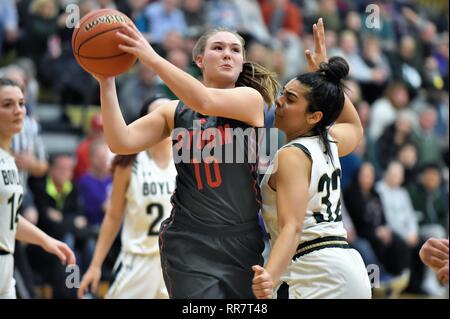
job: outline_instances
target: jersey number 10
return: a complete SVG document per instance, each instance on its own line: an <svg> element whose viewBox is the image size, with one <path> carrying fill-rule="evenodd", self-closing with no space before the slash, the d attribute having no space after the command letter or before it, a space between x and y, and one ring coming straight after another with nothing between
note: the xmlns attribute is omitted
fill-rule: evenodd
<svg viewBox="0 0 450 319"><path fill-rule="evenodd" d="M222 179L220 171L218 161L213 157L205 159L204 165L206 181L209 187L216 188L220 186L222 182ZM198 189L201 190L203 189L203 183L201 173L201 169L200 164L194 161L193 163L194 165L195 176L197 184ZM213 180L212 173L212 169L214 172L214 178ZM213 167L211 170L211 166Z"/></svg>

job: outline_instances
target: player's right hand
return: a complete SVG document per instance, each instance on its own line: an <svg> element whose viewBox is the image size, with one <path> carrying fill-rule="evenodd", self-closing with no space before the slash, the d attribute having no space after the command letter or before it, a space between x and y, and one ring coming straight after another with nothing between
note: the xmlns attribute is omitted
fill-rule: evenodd
<svg viewBox="0 0 450 319"><path fill-rule="evenodd" d="M87 291L88 291L90 285L90 291L95 294L97 291L99 282L101 278L101 269L98 267L94 267L90 266L84 275L77 293L78 299L82 299Z"/></svg>
<svg viewBox="0 0 450 319"><path fill-rule="evenodd" d="M252 289L254 294L257 299L272 299L273 288L274 284L271 276L269 272L268 272L262 267L258 265L251 266L254 272L254 276L252 282Z"/></svg>

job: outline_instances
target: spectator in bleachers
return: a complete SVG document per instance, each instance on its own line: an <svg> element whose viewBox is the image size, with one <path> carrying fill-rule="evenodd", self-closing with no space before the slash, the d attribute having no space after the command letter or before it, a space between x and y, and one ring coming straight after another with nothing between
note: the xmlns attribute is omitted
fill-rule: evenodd
<svg viewBox="0 0 450 319"><path fill-rule="evenodd" d="M89 148L89 167L87 172L81 176L78 182L81 206L84 214L87 220L87 227L90 231L86 233L86 238L82 240L83 245L80 249L82 254L81 263L83 272L86 270L92 258L95 248L95 244L101 223L104 217L107 199L110 189L112 183L112 179L109 168L109 149L102 137L92 142Z"/></svg>
<svg viewBox="0 0 450 319"><path fill-rule="evenodd" d="M327 27L327 33L329 29L330 30L339 31L342 27L341 17L339 13L337 0L319 0L318 15L318 17L323 17L324 23Z"/></svg>
<svg viewBox="0 0 450 319"><path fill-rule="evenodd" d="M414 142L417 148L418 154L418 158L419 164L434 163L442 163L442 153L441 142L434 130L436 126L437 118L436 110L433 108L427 108L422 111L419 118L419 128L414 132L413 137Z"/></svg>
<svg viewBox="0 0 450 319"><path fill-rule="evenodd" d="M448 72L449 66L449 36L448 31L445 35L445 33L437 39L436 47L433 50L432 55L436 60L438 69L440 74L443 78L444 82L444 87L448 88L449 82L449 70Z"/></svg>
<svg viewBox="0 0 450 319"><path fill-rule="evenodd" d="M400 163L393 161L388 165L384 174L384 178L376 184L375 188L379 195L384 209L387 225L405 241L410 251L411 257L410 263L411 275L410 283L407 290L412 293L424 293L422 286L424 271L423 265L418 256L419 251L423 241L419 235L419 227L417 217L415 212L408 191L401 186L404 178L404 170Z"/></svg>
<svg viewBox="0 0 450 319"><path fill-rule="evenodd" d="M144 33L148 33L149 30L148 21L144 14L144 9L148 2L148 0L130 0L125 3L128 4L129 13L129 17L132 19L136 26L140 31Z"/></svg>
<svg viewBox="0 0 450 319"><path fill-rule="evenodd" d="M96 1L101 9L117 9L117 7L115 3L115 0L96 0Z"/></svg>
<svg viewBox="0 0 450 319"><path fill-rule="evenodd" d="M149 4L145 7L144 12L149 24L149 41L153 44L161 44L169 31L175 30L183 34L187 28L183 13L180 9L180 0L160 0Z"/></svg>
<svg viewBox="0 0 450 319"><path fill-rule="evenodd" d="M372 110L371 119L367 134L375 141L377 141L384 131L386 127L394 123L399 111L407 108L410 100L408 92L402 82L392 82L386 89L385 93L373 103Z"/></svg>
<svg viewBox="0 0 450 319"><path fill-rule="evenodd" d="M93 115L90 120L89 135L84 139L80 142L75 152L76 156L76 164L74 170L74 180L78 181L80 177L86 173L90 165L89 153L90 147L93 141L103 136L103 122L101 114L97 113L98 114Z"/></svg>
<svg viewBox="0 0 450 319"><path fill-rule="evenodd" d="M78 182L81 203L83 207L83 211L87 219L89 227L90 226L98 227L103 219L105 209L106 201L111 183L111 175L109 169L109 149L103 138L100 137L92 142L89 147L89 167L87 172L81 176Z"/></svg>
<svg viewBox="0 0 450 319"><path fill-rule="evenodd" d="M340 39L340 47L330 51L330 55L336 55L341 56L347 60L351 66L350 71L350 76L361 84L369 84L381 86L387 81L389 73L388 67L379 48L378 43L375 39L365 40L371 48L372 52L369 53L363 52L365 60L359 51L358 44L358 38L354 32L347 30L342 32Z"/></svg>
<svg viewBox="0 0 450 319"><path fill-rule="evenodd" d="M162 43L162 47L161 50L163 51L163 55L167 55L168 52L172 50L177 50L184 49L185 45L184 39L182 34L176 30L172 30L167 33Z"/></svg>
<svg viewBox="0 0 450 319"><path fill-rule="evenodd" d="M232 30L239 30L240 22L241 24L239 13L234 3L230 0L210 0L206 2L207 28L216 28L221 27L226 28Z"/></svg>
<svg viewBox="0 0 450 319"><path fill-rule="evenodd" d="M381 48L385 51L391 51L395 49L397 41L396 32L395 20L397 16L396 12L393 5L386 1L375 1L369 3L376 6L376 8L380 10L378 18L379 18L379 23L375 27L373 18L373 11L367 12L363 10L364 12L362 16L362 28L361 32L362 36L366 36L368 34L377 37L380 41ZM370 14L372 17L369 17Z"/></svg>
<svg viewBox="0 0 450 319"><path fill-rule="evenodd" d="M75 243L78 233L83 232L87 224L86 218L81 214L78 197L78 188L71 181L73 173L74 163L72 156L61 154L51 157L48 177L41 180L33 186L34 193L40 195L35 197L35 201L39 214L38 227L56 239L66 242L73 250ZM48 282L53 287L53 298L75 298L75 291L66 287L65 281L66 277L65 268L61 264L58 259L48 255L38 248L29 247L30 261L33 267L38 273L42 275L44 282Z"/></svg>
<svg viewBox="0 0 450 319"><path fill-rule="evenodd" d="M13 43L19 38L18 17L17 9L14 0L4 0L0 2L0 56L3 55L3 45L6 43Z"/></svg>
<svg viewBox="0 0 450 319"><path fill-rule="evenodd" d="M56 34L57 30L57 26L58 8L54 0L33 0L29 9L29 15L24 23L25 23L24 33L23 38L20 40L21 46L20 54L24 56L30 57L38 68L38 72L41 60L47 50L48 41L50 37Z"/></svg>
<svg viewBox="0 0 450 319"><path fill-rule="evenodd" d="M381 49L379 39L372 36L363 37L362 46L363 47L362 54L362 58L368 68L372 69L372 79L373 80L361 83L361 89L365 98L369 103L373 103L382 93L391 77L391 71L388 58L384 54Z"/></svg>
<svg viewBox="0 0 450 319"><path fill-rule="evenodd" d="M284 39L289 34L295 34L299 36L303 35L303 21L300 9L289 0L264 0L261 6L262 15L271 35L280 39Z"/></svg>
<svg viewBox="0 0 450 319"><path fill-rule="evenodd" d="M407 142L400 147L398 151L397 159L402 165L404 169L404 181L402 185L403 187L407 188L411 185L417 184L418 167L417 160L417 151L416 147L413 143Z"/></svg>
<svg viewBox="0 0 450 319"><path fill-rule="evenodd" d="M40 86L36 77L36 68L32 60L28 58L20 58L15 61L15 65L22 69L25 75L25 86L24 90L26 98L26 102L27 114L33 116L33 108L37 105Z"/></svg>
<svg viewBox="0 0 450 319"><path fill-rule="evenodd" d="M250 42L254 40L264 43L265 45L269 45L271 41L271 37L268 29L266 25L262 14L261 7L257 0L232 0L239 14L240 18L240 33L245 37L250 38L246 40Z"/></svg>
<svg viewBox="0 0 450 319"><path fill-rule="evenodd" d="M186 33L191 36L198 36L202 34L205 30L206 24L206 19L205 0L184 0L181 9L183 12L186 23L188 29L187 29Z"/></svg>
<svg viewBox="0 0 450 319"><path fill-rule="evenodd" d="M448 203L448 199L441 186L442 179L440 169L437 164L429 163L422 167L418 184L411 185L408 190L415 210L418 215L419 226L420 224L419 230L422 236L426 238L434 237L439 238L444 238L448 236L448 214L449 210Z"/></svg>
<svg viewBox="0 0 450 319"><path fill-rule="evenodd" d="M378 158L378 162L384 170L387 166L392 160L397 158L399 150L402 146L408 143L412 143L412 121L408 113L399 113L395 122L387 127L385 129L383 133L379 139L376 145L377 152Z"/></svg>
<svg viewBox="0 0 450 319"><path fill-rule="evenodd" d="M159 79L152 69L139 62L136 65L137 71L133 74L127 75L120 86L118 92L122 113L126 122L129 123L137 117L143 100L145 100L150 95L163 92L163 86Z"/></svg>
<svg viewBox="0 0 450 319"><path fill-rule="evenodd" d="M400 40L398 51L394 52L390 57L391 68L393 72L393 78L394 80L403 82L406 86L411 97L416 95L417 91L423 83L423 61L417 58L416 54L417 46L416 41L413 36L405 35Z"/></svg>
<svg viewBox="0 0 450 319"><path fill-rule="evenodd" d="M386 267L380 260L371 243L367 238L360 236L355 227L353 219L349 214L344 201L342 201L341 206L342 220L344 224L344 227L347 233L347 240L350 245L360 253L368 272L371 267L377 266L379 271L379 278L374 277L370 278L371 273L369 272L369 277L371 280L373 291L373 297L397 298L402 291L407 287L409 280L409 271L405 268L402 273L396 276L386 271ZM402 256L403 260L407 261L409 259ZM369 228L373 225L369 224ZM379 283L375 281L379 279ZM401 249L403 247L397 247Z"/></svg>
<svg viewBox="0 0 450 319"><path fill-rule="evenodd" d="M359 172L355 176L352 183L344 192L344 200L349 214L353 221L357 233L363 238L369 241L384 268L390 273L394 275L399 275L404 271L409 269L410 261L410 251L405 241L387 222L381 200L379 195L375 188L375 171L372 164L365 162L360 168Z"/></svg>
<svg viewBox="0 0 450 319"><path fill-rule="evenodd" d="M411 199L408 193L401 185L403 183L404 175L404 170L402 165L398 162L393 161L388 164L383 180L379 181L376 185L376 190L380 196L388 225L396 232L412 247L416 245L418 241L418 223L416 214L412 205Z"/></svg>

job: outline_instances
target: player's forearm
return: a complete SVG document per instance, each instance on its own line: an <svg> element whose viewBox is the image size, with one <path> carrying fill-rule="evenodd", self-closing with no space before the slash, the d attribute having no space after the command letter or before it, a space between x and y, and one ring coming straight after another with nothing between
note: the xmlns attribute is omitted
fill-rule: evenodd
<svg viewBox="0 0 450 319"><path fill-rule="evenodd" d="M345 100L343 109L336 121L336 124L344 123L351 124L355 129L358 134L362 137L363 135L363 128L358 114L355 107L351 101L345 93Z"/></svg>
<svg viewBox="0 0 450 319"><path fill-rule="evenodd" d="M209 93L207 87L188 73L180 69L163 58L159 56L155 56L152 61L142 61L147 65L153 69L176 96L188 106L198 112L203 112L207 104L208 106L208 97Z"/></svg>
<svg viewBox="0 0 450 319"><path fill-rule="evenodd" d="M109 78L99 82L100 86L100 94L102 115L104 124L104 132L106 140L112 152L117 153L123 153L126 149L127 133L128 129L121 112L119 105L114 78Z"/></svg>
<svg viewBox="0 0 450 319"><path fill-rule="evenodd" d="M19 215L18 223L17 226L16 239L22 242L36 245L43 246L46 239L48 235L21 216Z"/></svg>
<svg viewBox="0 0 450 319"><path fill-rule="evenodd" d="M279 280L280 276L284 273L291 262L294 255L299 242L301 233L297 231L296 227L292 225L285 225L281 230L276 242L271 251L268 262L265 268L271 275L272 279L275 285Z"/></svg>
<svg viewBox="0 0 450 319"><path fill-rule="evenodd" d="M100 268L108 253L119 231L121 223L121 219L111 216L111 214L106 214L102 223L100 230L94 255L92 260L91 265L92 266Z"/></svg>

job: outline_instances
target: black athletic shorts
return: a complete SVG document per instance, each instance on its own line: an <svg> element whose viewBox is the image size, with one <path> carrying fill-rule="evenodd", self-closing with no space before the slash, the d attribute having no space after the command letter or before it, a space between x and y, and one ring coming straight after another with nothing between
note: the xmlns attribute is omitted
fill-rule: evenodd
<svg viewBox="0 0 450 319"><path fill-rule="evenodd" d="M221 227L192 225L192 221L177 212L176 217L165 220L161 227L160 238L161 264L165 282L170 298L211 299L255 299L251 288L253 276L252 266L256 264L263 265L262 253L264 248L263 238L261 229L256 218L254 222L250 223Z"/></svg>

